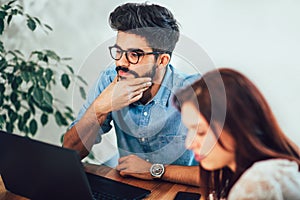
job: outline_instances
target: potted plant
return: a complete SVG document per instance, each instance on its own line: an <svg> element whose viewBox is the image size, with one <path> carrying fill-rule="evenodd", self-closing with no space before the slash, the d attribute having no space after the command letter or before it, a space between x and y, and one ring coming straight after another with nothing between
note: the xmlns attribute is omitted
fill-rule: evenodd
<svg viewBox="0 0 300 200"><path fill-rule="evenodd" d="M87 84L81 76L75 74L73 68L67 63L70 58L65 58L58 55L53 50L34 50L26 57L20 48L12 50L7 49L1 37L4 35L7 28L16 16L24 18L26 23L25 27L29 28L31 31L35 31L38 27L43 29L46 32L53 30L50 26L41 22L38 18L25 13L23 7L19 4L17 0L13 0L1 5L0 12L0 109L0 129L4 129L9 132L13 132L17 130L27 136L35 136L40 125L45 126L49 121L49 117L53 117L58 126L68 126L71 120L75 120L72 108L59 99L54 98L53 91L53 87L65 90L70 89L71 83L75 83L83 99L86 95L83 86Z"/></svg>

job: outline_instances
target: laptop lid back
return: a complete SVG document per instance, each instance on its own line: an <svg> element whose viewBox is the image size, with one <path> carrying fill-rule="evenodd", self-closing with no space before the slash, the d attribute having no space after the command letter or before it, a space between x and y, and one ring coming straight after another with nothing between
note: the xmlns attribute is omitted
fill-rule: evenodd
<svg viewBox="0 0 300 200"><path fill-rule="evenodd" d="M13 134L0 131L0 173L7 190L34 200L37 199L49 200L58 199L92 199L90 187L78 155L75 151L68 149L41 142Z"/></svg>

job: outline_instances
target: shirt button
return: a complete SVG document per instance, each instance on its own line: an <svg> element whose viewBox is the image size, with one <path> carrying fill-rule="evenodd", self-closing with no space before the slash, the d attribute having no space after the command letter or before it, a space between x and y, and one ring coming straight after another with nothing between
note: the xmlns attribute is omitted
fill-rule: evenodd
<svg viewBox="0 0 300 200"><path fill-rule="evenodd" d="M149 114L146 112L143 113L145 117L146 116Z"/></svg>
<svg viewBox="0 0 300 200"><path fill-rule="evenodd" d="M149 159L146 159L147 162L149 162Z"/></svg>
<svg viewBox="0 0 300 200"><path fill-rule="evenodd" d="M145 138L141 138L141 141L144 142L145 140Z"/></svg>

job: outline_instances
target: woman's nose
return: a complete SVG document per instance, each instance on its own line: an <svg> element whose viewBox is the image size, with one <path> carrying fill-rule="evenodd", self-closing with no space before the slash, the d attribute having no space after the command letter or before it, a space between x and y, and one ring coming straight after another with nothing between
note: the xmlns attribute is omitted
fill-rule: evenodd
<svg viewBox="0 0 300 200"><path fill-rule="evenodd" d="M197 145L196 136L196 132L194 131L188 131L188 132L185 143L186 148L191 150L195 148L197 146L199 145Z"/></svg>

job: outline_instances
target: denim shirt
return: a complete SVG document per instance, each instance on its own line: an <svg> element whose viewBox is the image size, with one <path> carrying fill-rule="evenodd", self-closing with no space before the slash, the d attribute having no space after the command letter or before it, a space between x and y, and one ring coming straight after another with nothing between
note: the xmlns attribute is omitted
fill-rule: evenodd
<svg viewBox="0 0 300 200"><path fill-rule="evenodd" d="M111 123L113 120L117 140L117 144L120 156L124 156L134 154L152 163L172 164L181 165L195 165L199 164L194 159L193 153L185 148L185 141L187 130L181 121L181 114L172 104L172 96L176 90L192 83L200 76L198 75L186 75L178 72L174 67L169 64L161 86L157 94L145 105L139 102L136 102L120 110L109 113L104 123L100 128L98 137L96 142L101 142L101 135L108 132L112 127ZM70 125L73 126L82 117L87 109L95 99L113 80L117 76L114 65L101 73L94 87L89 93L87 101L81 109L76 120Z"/></svg>

